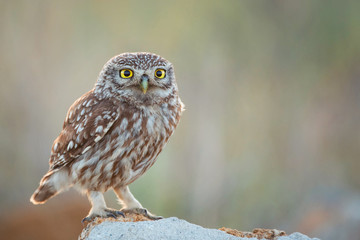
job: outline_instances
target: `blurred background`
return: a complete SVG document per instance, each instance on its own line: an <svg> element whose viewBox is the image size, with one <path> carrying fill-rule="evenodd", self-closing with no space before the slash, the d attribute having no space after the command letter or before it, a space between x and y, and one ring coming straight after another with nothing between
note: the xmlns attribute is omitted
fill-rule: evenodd
<svg viewBox="0 0 360 240"><path fill-rule="evenodd" d="M81 95L92 88L103 65L109 58L123 52L146 51L157 53L174 63L180 94L187 108L177 130L153 167L130 187L137 199L153 213L166 217L175 216L206 227L218 228L223 226L248 231L258 227L283 229L288 233L299 231L310 236L325 239L360 239L360 24L360 1L283 1L253 0L241 1L191 0L173 1L1 1L0 6L0 210L0 235L7 239L75 239L82 229L81 220L90 209L87 198L72 190L60 195L41 206L34 206L28 201L48 167L48 159L52 143L60 131L68 108ZM109 206L118 208L114 193L110 192L105 195Z"/></svg>

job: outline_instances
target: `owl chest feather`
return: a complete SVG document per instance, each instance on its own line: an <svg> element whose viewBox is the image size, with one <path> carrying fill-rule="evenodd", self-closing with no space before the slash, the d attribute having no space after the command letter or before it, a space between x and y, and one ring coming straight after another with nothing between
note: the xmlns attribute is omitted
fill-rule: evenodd
<svg viewBox="0 0 360 240"><path fill-rule="evenodd" d="M159 106L136 109L136 111L123 108L121 117L116 122L109 132L91 151L87 152L77 164L77 173L75 177L76 181L81 185L85 184L87 188L105 191L112 186L116 186L127 185L134 181L153 165L157 157L173 132L178 122L181 108L171 107L167 104Z"/></svg>
<svg viewBox="0 0 360 240"><path fill-rule="evenodd" d="M132 120L122 120L117 131L120 132L119 136L115 142L115 149L117 149L118 154L114 154L115 162L118 162L119 169L115 169L115 176L118 171L123 183L132 182L139 176L143 174L155 161L155 159L160 152L167 141L168 138L172 133L174 129L169 126L166 122L166 117L160 109L145 109L138 112L133 113ZM124 121L129 125L126 128Z"/></svg>

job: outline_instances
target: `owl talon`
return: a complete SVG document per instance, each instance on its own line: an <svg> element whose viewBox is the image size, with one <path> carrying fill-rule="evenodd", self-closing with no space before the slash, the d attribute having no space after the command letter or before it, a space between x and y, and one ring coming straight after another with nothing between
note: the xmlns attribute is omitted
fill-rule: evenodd
<svg viewBox="0 0 360 240"><path fill-rule="evenodd" d="M82 219L81 223L83 224L87 222L90 222L94 219L90 217L86 217Z"/></svg>
<svg viewBox="0 0 360 240"><path fill-rule="evenodd" d="M111 217L116 219L119 216L125 217L124 213L121 211L110 209L105 209L106 214L107 212L106 217Z"/></svg>
<svg viewBox="0 0 360 240"><path fill-rule="evenodd" d="M119 215L120 216L125 217L124 213L121 211L110 209L104 209L102 215L101 213L95 214L97 213L92 213L92 214L82 219L84 220L80 221L84 224L86 222L90 222L94 220L94 219L98 217L103 218L111 218L117 219Z"/></svg>
<svg viewBox="0 0 360 240"><path fill-rule="evenodd" d="M121 216L120 215L125 218L125 214L121 211L116 211L117 216Z"/></svg>
<svg viewBox="0 0 360 240"><path fill-rule="evenodd" d="M147 209L143 208L134 208L130 209L122 209L123 212L128 213L133 213L142 215L152 220L158 220L164 218L161 216L157 216L149 212Z"/></svg>

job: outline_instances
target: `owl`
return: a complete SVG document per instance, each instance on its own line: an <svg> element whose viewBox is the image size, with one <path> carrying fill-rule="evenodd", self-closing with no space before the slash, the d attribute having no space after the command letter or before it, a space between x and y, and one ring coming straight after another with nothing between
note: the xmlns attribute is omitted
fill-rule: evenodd
<svg viewBox="0 0 360 240"><path fill-rule="evenodd" d="M136 53L124 53L114 57L105 64L99 75L95 87L75 101L68 111L60 134L55 140L52 146L48 171L41 180L39 186L31 197L30 201L35 204L45 203L48 199L65 190L72 187L87 195L92 207L89 213L82 221L90 221L96 217L116 217L126 212L132 212L142 214L151 219L160 218L147 211L131 193L128 186L148 170L153 164L174 131L179 122L184 106L178 94L178 89L175 78L174 67L169 61L155 54L142 52ZM120 211L108 208L102 194L111 188L113 189L123 207Z"/></svg>

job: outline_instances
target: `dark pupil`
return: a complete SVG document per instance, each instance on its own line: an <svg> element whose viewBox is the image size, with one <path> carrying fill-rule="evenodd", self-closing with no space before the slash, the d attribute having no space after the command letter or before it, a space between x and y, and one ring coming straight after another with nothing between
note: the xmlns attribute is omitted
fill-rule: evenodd
<svg viewBox="0 0 360 240"><path fill-rule="evenodd" d="M131 74L129 70L125 70L124 72L124 76L126 76L127 77L131 75L129 74Z"/></svg>
<svg viewBox="0 0 360 240"><path fill-rule="evenodd" d="M161 77L162 76L162 72L161 71L157 71L156 73L157 77Z"/></svg>

